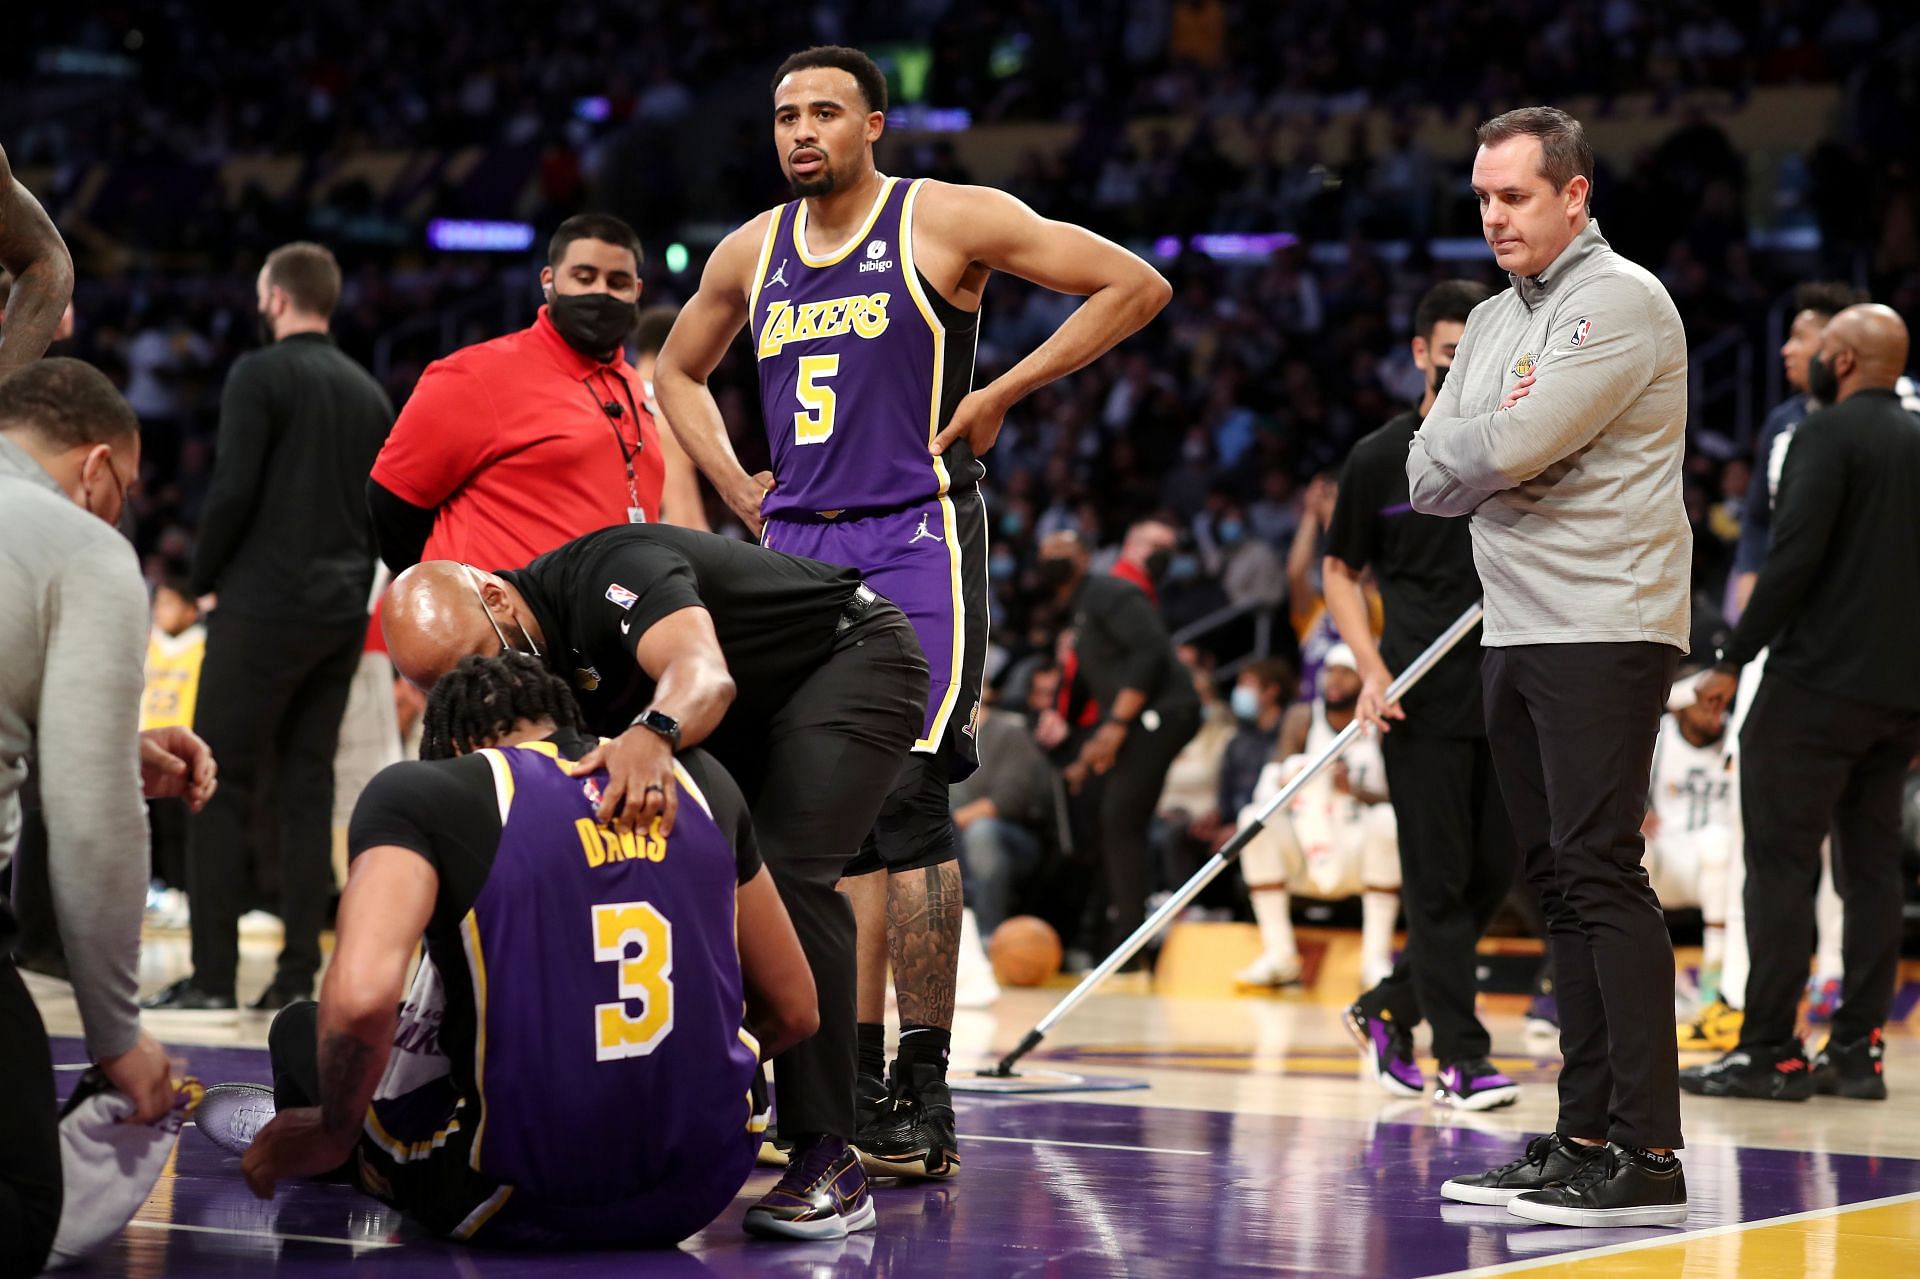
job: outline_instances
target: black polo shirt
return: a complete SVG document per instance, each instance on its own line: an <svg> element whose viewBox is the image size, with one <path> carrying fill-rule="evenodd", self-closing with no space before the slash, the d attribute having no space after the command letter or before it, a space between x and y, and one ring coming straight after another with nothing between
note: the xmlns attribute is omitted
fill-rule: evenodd
<svg viewBox="0 0 1920 1279"><path fill-rule="evenodd" d="M702 532L651 524L614 526L564 544L521 569L499 572L522 592L539 622L547 664L570 683L590 729L610 736L623 731L652 701L656 683L639 665L635 648L649 627L684 607L706 608L738 692L728 720L771 715L833 651L840 618L862 581L858 572Z"/></svg>
<svg viewBox="0 0 1920 1279"><path fill-rule="evenodd" d="M1146 707L1164 714L1177 711L1198 712L1198 698L1190 675L1176 654L1160 612L1134 583L1106 574L1089 574L1071 598L1068 609L1074 631L1079 678L1100 706L1110 712L1118 692L1129 688L1147 696Z"/></svg>
<svg viewBox="0 0 1920 1279"><path fill-rule="evenodd" d="M1468 520L1425 516L1412 510L1406 464L1409 447L1422 418L1408 410L1357 442L1343 467L1337 502L1328 530L1327 550L1357 572L1372 566L1384 604L1384 627L1380 645L1382 656L1396 676L1482 596L1474 561ZM1461 641L1402 701L1407 719L1394 730L1439 737L1484 737L1479 643L1471 638Z"/></svg>

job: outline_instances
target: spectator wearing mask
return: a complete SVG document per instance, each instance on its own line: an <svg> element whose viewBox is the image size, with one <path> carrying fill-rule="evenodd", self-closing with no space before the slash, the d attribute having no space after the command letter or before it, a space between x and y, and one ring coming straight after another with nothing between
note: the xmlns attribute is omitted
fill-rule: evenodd
<svg viewBox="0 0 1920 1279"><path fill-rule="evenodd" d="M1178 534L1174 526L1157 517L1137 521L1131 525L1124 536L1119 555L1111 570L1112 575L1137 585L1157 607L1159 601L1158 587L1167 572L1178 544Z"/></svg>
<svg viewBox="0 0 1920 1279"><path fill-rule="evenodd" d="M450 559L488 569L515 567L591 531L614 525L695 516L664 509L668 463L646 388L625 352L637 323L642 248L629 225L607 214L581 214L563 221L548 244L548 262L539 275L546 299L529 328L462 349L427 367L380 454L367 486L382 558L396 574L420 560ZM690 474L674 490L685 494Z"/></svg>
<svg viewBox="0 0 1920 1279"><path fill-rule="evenodd" d="M209 626L194 726L227 767L225 785L190 826L187 851L194 970L144 1005L158 1012L235 1010L239 923L251 888L251 832L257 805L270 804L276 825L283 945L275 977L253 1006L268 1012L310 995L321 963L320 936L334 885L331 868L334 757L352 680L364 647L375 557L364 493L365 477L394 419L391 404L375 379L338 349L328 330L342 288L339 266L325 246L299 241L270 252L255 282L260 321L272 342L234 363L223 394L216 460L190 580L196 593L218 595ZM270 753L278 760L271 780L260 767Z"/></svg>

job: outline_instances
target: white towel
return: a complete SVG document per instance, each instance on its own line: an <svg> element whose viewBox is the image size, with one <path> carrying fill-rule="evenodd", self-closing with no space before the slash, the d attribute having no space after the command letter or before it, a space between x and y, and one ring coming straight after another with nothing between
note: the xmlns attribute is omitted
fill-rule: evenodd
<svg viewBox="0 0 1920 1279"><path fill-rule="evenodd" d="M173 1108L150 1125L124 1122L136 1109L132 1100L113 1088L98 1071L88 1071L63 1112L59 1125L62 1162L63 1210L47 1268L72 1264L119 1233L147 1200L176 1145L184 1122L198 1105L204 1089L192 1079L177 1084Z"/></svg>

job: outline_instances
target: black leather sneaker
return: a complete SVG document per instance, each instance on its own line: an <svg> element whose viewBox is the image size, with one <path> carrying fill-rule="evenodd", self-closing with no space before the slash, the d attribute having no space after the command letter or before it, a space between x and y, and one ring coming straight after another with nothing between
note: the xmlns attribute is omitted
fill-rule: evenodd
<svg viewBox="0 0 1920 1279"><path fill-rule="evenodd" d="M1864 1100L1886 1100L1888 1093L1884 1073L1884 1048L1881 1029L1875 1028L1867 1037L1847 1043L1829 1041L1814 1060L1812 1070L1814 1090L1817 1094Z"/></svg>
<svg viewBox="0 0 1920 1279"><path fill-rule="evenodd" d="M851 1232L875 1229L877 1213L860 1160L853 1147L839 1139L815 1135L796 1141L785 1176L769 1193L746 1211L743 1224L747 1232L765 1237L810 1240L843 1238Z"/></svg>
<svg viewBox="0 0 1920 1279"><path fill-rule="evenodd" d="M960 1168L954 1114L949 1086L934 1065L914 1064L908 1079L897 1080L890 1104L882 1108L871 1126L857 1142L863 1165L871 1175L941 1179L953 1176Z"/></svg>
<svg viewBox="0 0 1920 1279"><path fill-rule="evenodd" d="M1487 1205L1505 1205L1518 1196L1567 1179L1605 1148L1600 1146L1587 1147L1567 1141L1554 1134L1546 1134L1531 1140L1521 1158L1481 1174L1451 1178L1440 1187L1443 1197L1460 1202Z"/></svg>
<svg viewBox="0 0 1920 1279"><path fill-rule="evenodd" d="M1693 1095L1791 1101L1803 1101L1813 1096L1815 1089L1812 1067L1796 1039L1773 1047L1740 1047L1709 1064L1683 1069L1679 1074L1680 1090Z"/></svg>
<svg viewBox="0 0 1920 1279"><path fill-rule="evenodd" d="M216 994L202 989L195 985L191 977L180 979L156 994L141 1002L140 1007L145 1011L167 1013L231 1013L238 1010L233 994Z"/></svg>
<svg viewBox="0 0 1920 1279"><path fill-rule="evenodd" d="M1520 1195L1509 1202L1506 1210L1515 1217L1549 1224L1578 1227L1647 1226L1679 1225L1687 1221L1688 1209L1684 1176L1678 1158L1654 1156L1614 1144L1601 1148L1564 1182Z"/></svg>

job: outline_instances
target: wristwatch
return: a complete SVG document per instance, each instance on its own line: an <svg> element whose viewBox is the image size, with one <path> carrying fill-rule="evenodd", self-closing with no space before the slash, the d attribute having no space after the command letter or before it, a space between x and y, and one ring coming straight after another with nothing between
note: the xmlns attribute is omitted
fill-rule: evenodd
<svg viewBox="0 0 1920 1279"><path fill-rule="evenodd" d="M681 740L681 725L677 719L656 709L648 709L632 721L632 726L646 729L664 738L672 750L678 751Z"/></svg>
<svg viewBox="0 0 1920 1279"><path fill-rule="evenodd" d="M1738 675L1740 667L1728 659L1726 647L1721 645L1714 650L1712 670L1717 673L1731 675Z"/></svg>

